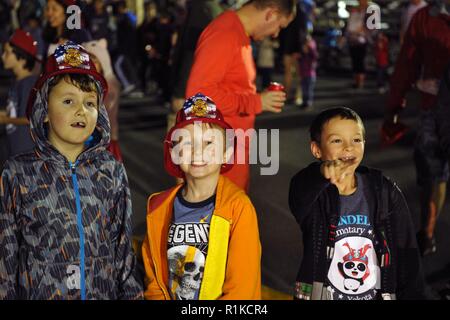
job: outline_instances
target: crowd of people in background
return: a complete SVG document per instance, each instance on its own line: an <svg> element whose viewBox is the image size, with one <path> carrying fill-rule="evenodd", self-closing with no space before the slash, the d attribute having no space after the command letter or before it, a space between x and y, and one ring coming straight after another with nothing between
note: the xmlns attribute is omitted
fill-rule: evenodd
<svg viewBox="0 0 450 320"><path fill-rule="evenodd" d="M121 85L121 95L136 98L147 96L158 96L166 107L175 106L174 112L179 109L185 94L185 84L198 37L209 22L226 9L239 7L244 1L206 0L191 1L161 0L145 0L132 2L124 0L41 0L31 1L7 0L0 3L0 42L5 43L18 27L30 33L38 44L38 56L44 59L51 53L56 44L67 39L80 43L105 39L114 72ZM317 39L314 27L316 7L313 0L298 0L296 17L292 23L280 33L280 37L253 43L255 61L258 67L258 86L265 89L273 78L274 71L284 73L282 80L287 92L287 102L303 107L312 106L313 89L315 69L328 63L326 55L331 53L323 49L323 57L316 54L321 46ZM366 56L370 51L376 57L379 88L381 93L386 92L387 72L390 63L387 37L380 36L380 30L369 30L366 26L368 1L360 1L358 6L346 9L351 13L345 26L334 26L332 40L335 49L341 50L345 44L352 62L355 89L364 87L366 68ZM63 25L68 17L67 7L74 4L78 5L81 11L82 26L80 30L72 30ZM402 37L413 14L424 5L426 1L411 1L411 5L404 10L400 35ZM308 71L302 71L301 62ZM313 53L314 59L306 58ZM303 93L307 95L306 100L302 99ZM306 48L315 48L305 53Z"/></svg>

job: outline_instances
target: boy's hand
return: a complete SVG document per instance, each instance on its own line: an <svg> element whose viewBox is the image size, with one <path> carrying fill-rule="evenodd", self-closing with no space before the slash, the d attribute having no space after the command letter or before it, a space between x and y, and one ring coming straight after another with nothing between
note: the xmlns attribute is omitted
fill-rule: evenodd
<svg viewBox="0 0 450 320"><path fill-rule="evenodd" d="M263 111L267 111L275 113L279 113L281 112L286 100L286 93L281 91L265 91L260 94L262 102L262 109Z"/></svg>
<svg viewBox="0 0 450 320"><path fill-rule="evenodd" d="M327 179L333 184L337 184L342 182L346 177L352 173L352 171L350 168L354 163L350 161L345 162L341 160L337 159L338 160L327 160L323 161L320 169L323 176Z"/></svg>

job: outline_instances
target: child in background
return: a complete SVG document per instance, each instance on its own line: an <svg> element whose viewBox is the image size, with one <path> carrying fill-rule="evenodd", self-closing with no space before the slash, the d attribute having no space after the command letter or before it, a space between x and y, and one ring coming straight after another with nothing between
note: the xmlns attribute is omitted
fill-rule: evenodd
<svg viewBox="0 0 450 320"><path fill-rule="evenodd" d="M315 86L317 74L316 72L318 59L319 55L318 54L317 46L315 40L309 35L308 35L305 43L302 48L299 59L299 65L301 80L302 94L303 102L300 108L307 109L313 105L314 93Z"/></svg>
<svg viewBox="0 0 450 320"><path fill-rule="evenodd" d="M341 107L324 110L314 119L310 128L312 154L318 160L296 174L291 181L289 193L289 206L303 232L304 254L297 278L295 289L295 298L309 300L361 300L424 299L424 281L420 258L411 217L406 201L397 185L377 170L360 165L364 155L365 129L361 119L352 109Z"/></svg>
<svg viewBox="0 0 450 320"><path fill-rule="evenodd" d="M376 37L375 50L375 54L377 70L377 83L378 89L380 94L384 94L387 89L387 76L388 78L387 70L389 66L389 41L387 37L383 32L379 32Z"/></svg>
<svg viewBox="0 0 450 320"><path fill-rule="evenodd" d="M176 124L167 134L164 148L165 168L173 177L182 178L184 182L166 191L151 195L148 200L147 219L147 232L142 249L143 258L146 272L145 283L145 298L153 300L174 300L261 299L261 270L260 265L261 253L257 217L254 207L245 192L221 174L231 169L232 165L227 159L230 149L226 148L225 131L233 129L224 120L219 110L211 99L200 93L186 100L183 107L177 114Z"/></svg>
<svg viewBox="0 0 450 320"><path fill-rule="evenodd" d="M53 55L48 58L45 70L36 83L30 95L28 110L32 134L36 142L36 151L19 155L7 161L1 176L0 199L0 299L82 299L142 299L142 285L135 276L136 265L131 243L131 202L126 172L122 164L116 161L105 149L109 142L110 127L103 99L107 91L107 82L97 71L88 53L79 45L70 41L58 47ZM85 143L92 135L93 141L87 149Z"/></svg>
<svg viewBox="0 0 450 320"><path fill-rule="evenodd" d="M6 124L7 137L8 141L8 157L14 156L21 153L32 151L34 148L34 143L31 136L28 119L26 117L26 113L28 97L38 77L32 73L37 58L38 48L37 43L29 33L17 28L8 42L4 44L2 59L4 67L12 71L15 77L15 81L9 93L5 112L0 112L0 124Z"/></svg>

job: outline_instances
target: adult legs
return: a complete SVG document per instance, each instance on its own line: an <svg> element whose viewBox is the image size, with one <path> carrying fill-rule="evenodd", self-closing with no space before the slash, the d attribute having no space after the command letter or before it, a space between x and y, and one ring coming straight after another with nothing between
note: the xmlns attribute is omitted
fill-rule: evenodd
<svg viewBox="0 0 450 320"><path fill-rule="evenodd" d="M350 52L352 63L354 75L354 86L357 88L363 88L365 81L365 59L367 46L365 45L354 45L350 47Z"/></svg>
<svg viewBox="0 0 450 320"><path fill-rule="evenodd" d="M286 54L283 56L284 74L284 85L288 99L292 98L291 94L292 86L294 79L294 74L298 74L298 65L297 60L294 56L293 54ZM294 97L294 101L299 98L300 92L300 87L296 85L296 91Z"/></svg>
<svg viewBox="0 0 450 320"><path fill-rule="evenodd" d="M311 106L313 102L314 94L315 81L316 81L315 77L303 77L301 81L302 89L303 107L307 107Z"/></svg>
<svg viewBox="0 0 450 320"><path fill-rule="evenodd" d="M420 251L422 255L430 254L436 252L436 246L434 238L434 233L437 219L444 205L446 194L446 182L449 177L449 169L447 160L443 152L440 147L437 133L435 119L430 111L422 111L420 125L418 132L414 153L417 175L417 181L421 188L421 227L417 237Z"/></svg>

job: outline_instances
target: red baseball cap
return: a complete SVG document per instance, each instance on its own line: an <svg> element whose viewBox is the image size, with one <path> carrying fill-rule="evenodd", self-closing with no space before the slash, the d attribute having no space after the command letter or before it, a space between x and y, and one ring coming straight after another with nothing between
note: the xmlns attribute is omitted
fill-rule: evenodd
<svg viewBox="0 0 450 320"><path fill-rule="evenodd" d="M204 123L211 123L216 124L225 130L229 129L234 130L224 119L223 116L212 99L200 93L197 94L187 99L184 104L182 109L177 112L175 125L170 129L166 136L164 143L164 163L166 171L171 175L178 178L184 178L184 173L179 166L173 162L171 154L173 143L172 137L176 129L182 128L190 124L199 122ZM221 169L220 173L225 173L231 169L234 163L223 163Z"/></svg>
<svg viewBox="0 0 450 320"><path fill-rule="evenodd" d="M31 34L21 29L16 29L12 36L10 37L9 42L12 45L20 49L29 54L34 58L37 59L37 52L38 50L37 43L31 35Z"/></svg>
<svg viewBox="0 0 450 320"><path fill-rule="evenodd" d="M106 96L108 89L107 83L105 79L96 69L95 65L87 51L82 46L71 41L68 41L62 45L58 46L53 54L49 56L44 71L36 82L29 96L27 115L31 115L32 108L37 94L47 80L60 74L85 74L91 76L100 83L102 92L103 99Z"/></svg>

